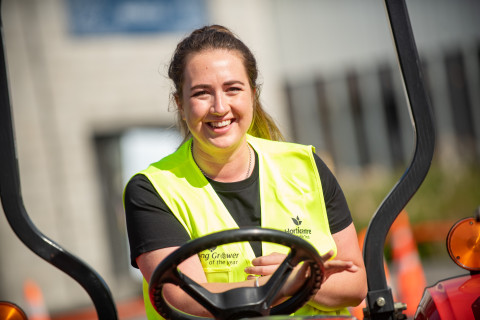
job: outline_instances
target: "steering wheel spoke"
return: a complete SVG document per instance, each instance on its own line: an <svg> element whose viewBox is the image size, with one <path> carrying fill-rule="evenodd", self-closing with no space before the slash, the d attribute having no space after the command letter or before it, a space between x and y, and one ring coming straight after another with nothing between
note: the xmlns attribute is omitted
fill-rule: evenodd
<svg viewBox="0 0 480 320"><path fill-rule="evenodd" d="M283 285L285 283L292 272L294 267L291 263L295 255L296 250L291 250L291 251L277 269L272 275L268 281L264 286L267 292L266 291L267 304L272 305L279 292Z"/></svg>
<svg viewBox="0 0 480 320"><path fill-rule="evenodd" d="M203 306L214 315L218 312L215 311L218 309L217 305L218 305L217 301L218 299L216 294L211 292L196 282L186 275L179 271L180 278L180 285L179 283L180 288L188 294Z"/></svg>

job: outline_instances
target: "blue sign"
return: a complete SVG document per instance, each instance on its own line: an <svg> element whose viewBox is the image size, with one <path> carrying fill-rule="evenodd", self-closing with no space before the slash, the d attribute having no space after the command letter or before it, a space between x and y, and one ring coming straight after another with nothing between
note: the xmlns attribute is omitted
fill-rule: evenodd
<svg viewBox="0 0 480 320"><path fill-rule="evenodd" d="M207 19L205 0L68 0L67 3L69 18L70 32L75 35L92 35L130 33L145 33L168 32L188 31L206 24Z"/></svg>

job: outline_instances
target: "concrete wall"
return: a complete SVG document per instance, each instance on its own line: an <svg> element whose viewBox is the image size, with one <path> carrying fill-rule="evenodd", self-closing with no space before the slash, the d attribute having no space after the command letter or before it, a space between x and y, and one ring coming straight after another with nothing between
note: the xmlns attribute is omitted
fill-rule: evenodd
<svg viewBox="0 0 480 320"><path fill-rule="evenodd" d="M108 222L103 209L93 137L138 126L170 126L173 122L173 113L168 111L170 86L165 76L165 68L182 33L164 34L119 35L75 38L68 33L66 2L59 0L4 0L2 4L4 34L23 195L26 207L33 221L42 232L93 267L105 279L117 300L138 294L139 288L137 280L131 277L114 275L109 244L105 237ZM257 57L263 82L263 102L288 137L292 131L283 89L286 81L308 79L315 73L335 74L351 66L372 66L380 59L394 60L394 53L383 6L379 1L253 1L212 0L207 2L210 23L224 24L234 31L250 46ZM4 258L0 259L0 298L23 304L22 283L27 278L35 279L44 292L48 308L54 311L89 305L89 298L77 284L26 249L18 240L8 226L4 216L0 214L0 252ZM479 37L480 26L475 13L480 12L479 3L474 1L430 1L408 1L420 51L431 52L453 45L467 46Z"/></svg>

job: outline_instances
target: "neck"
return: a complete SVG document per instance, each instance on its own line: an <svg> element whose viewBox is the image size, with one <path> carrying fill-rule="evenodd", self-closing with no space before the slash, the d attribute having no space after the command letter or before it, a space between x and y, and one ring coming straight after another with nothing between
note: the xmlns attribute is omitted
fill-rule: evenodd
<svg viewBox="0 0 480 320"><path fill-rule="evenodd" d="M202 173L207 177L213 180L221 182L235 182L243 180L249 177L253 171L255 163L255 157L253 149L246 143L232 152L220 154L214 154L203 151L194 143L192 143L191 150L193 158Z"/></svg>

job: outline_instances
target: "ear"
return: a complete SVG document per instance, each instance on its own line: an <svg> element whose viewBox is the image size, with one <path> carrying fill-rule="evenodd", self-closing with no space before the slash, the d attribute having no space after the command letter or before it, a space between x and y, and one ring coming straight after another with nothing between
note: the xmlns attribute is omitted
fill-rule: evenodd
<svg viewBox="0 0 480 320"><path fill-rule="evenodd" d="M253 112L255 112L255 107L256 103L259 103L259 97L257 96L258 92L256 87L255 86L252 90L252 102Z"/></svg>
<svg viewBox="0 0 480 320"><path fill-rule="evenodd" d="M175 102L180 113L182 120L186 121L185 120L185 116L182 102L178 94L175 94L174 97Z"/></svg>

